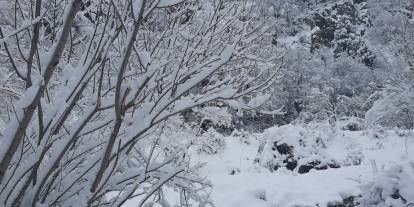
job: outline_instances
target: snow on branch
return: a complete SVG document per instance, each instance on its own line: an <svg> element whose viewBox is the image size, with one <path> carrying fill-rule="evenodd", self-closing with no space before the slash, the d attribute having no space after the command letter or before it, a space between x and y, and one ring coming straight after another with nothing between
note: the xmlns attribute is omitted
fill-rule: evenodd
<svg viewBox="0 0 414 207"><path fill-rule="evenodd" d="M219 100L233 100L266 88L274 79L279 59L268 47L261 47L269 38L267 19L263 24L256 24L254 19L245 20L245 6L237 2L223 2L219 5L211 1L161 0L135 0L130 4L123 1L107 1L93 2L77 16L80 5L80 0L74 0L55 8L64 14L53 20L63 22L50 31L41 29L38 43L39 53L29 64L32 71L32 86L28 88L15 105L15 117L1 139L0 200L4 206L64 206L75 202L81 206L119 206L131 199L139 197L141 206L145 206L166 188L172 188L184 194L190 192L188 199L192 202L209 202L199 194L210 186L199 177L182 152L167 152L157 140L160 125L166 120L191 108ZM31 42L31 35L21 35ZM49 7L40 7L43 11ZM50 3L45 0L41 4ZM54 43L50 45L50 37Z"/></svg>

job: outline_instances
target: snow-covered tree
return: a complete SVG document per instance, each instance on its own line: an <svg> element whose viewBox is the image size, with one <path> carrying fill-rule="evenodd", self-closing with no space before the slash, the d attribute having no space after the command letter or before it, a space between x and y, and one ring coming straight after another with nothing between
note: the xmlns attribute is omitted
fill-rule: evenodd
<svg viewBox="0 0 414 207"><path fill-rule="evenodd" d="M13 105L7 127L0 136L0 202L6 206L72 206L120 206L132 198L139 198L138 207L154 203L168 205L163 191L166 187L175 189L183 206L197 203L202 207L208 204L207 193L203 193L207 184L195 174L187 159L180 153L166 153L153 138L158 125L171 117L193 107L217 100L232 100L262 90L270 85L276 74L272 69L279 60L272 50L269 22L266 18L256 17L251 3L234 1L162 0L145 0L121 1L107 0L93 1L71 0L67 1L37 0L33 2L15 2L15 21L1 28L3 33L0 42L4 45L14 78L22 80L20 87L22 94Z"/></svg>
<svg viewBox="0 0 414 207"><path fill-rule="evenodd" d="M367 121L372 125L379 125L389 127L398 127L412 129L414 125L412 119L414 110L413 99L414 95L413 90L413 75L414 41L413 37L414 31L413 13L414 11L413 2L409 0L393 1L387 2L371 0L367 4L372 12L371 18L373 27L370 29L368 34L371 44L377 46L377 53L382 57L378 62L377 67L384 68L386 79L380 84L384 86L379 89L377 93L373 94L369 104L371 107L366 116ZM374 15L374 13L381 13L381 15Z"/></svg>

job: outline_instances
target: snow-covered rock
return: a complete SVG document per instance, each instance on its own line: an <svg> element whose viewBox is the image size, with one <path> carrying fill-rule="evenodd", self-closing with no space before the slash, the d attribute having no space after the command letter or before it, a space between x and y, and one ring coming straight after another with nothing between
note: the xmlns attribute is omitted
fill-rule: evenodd
<svg viewBox="0 0 414 207"><path fill-rule="evenodd" d="M363 157L360 145L354 141L353 134L349 131L344 131L339 128L331 126L327 124L309 124L307 125L287 125L279 127L274 127L267 130L263 135L262 143L256 161L267 168L271 171L275 171L282 167L286 167L288 169L302 174L307 173L312 169L323 170L330 168L338 168L342 166L359 165Z"/></svg>

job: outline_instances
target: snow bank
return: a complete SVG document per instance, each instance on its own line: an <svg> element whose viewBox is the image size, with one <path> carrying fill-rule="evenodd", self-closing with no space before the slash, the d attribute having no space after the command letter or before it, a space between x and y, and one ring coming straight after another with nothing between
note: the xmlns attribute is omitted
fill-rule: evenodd
<svg viewBox="0 0 414 207"><path fill-rule="evenodd" d="M223 150L213 155L204 153L200 154L195 149L192 155L193 162L204 162L205 164L201 171L203 175L210 179L213 186L212 199L217 207L266 207L341 206L343 202L348 202L347 206L351 206L359 202L363 202L376 192L377 186L382 186L386 196L396 207L395 202L400 198L392 194L396 192L392 186L397 182L402 190L400 196L407 200L406 205L414 192L413 171L392 171L390 179L394 184L388 185L384 178L384 172L376 173L372 162L380 169L387 169L391 162L408 167L408 163L402 164L401 160L414 160L414 140L411 132L402 130L387 130L377 131L366 129L358 131L351 131L343 127L347 123L337 123L335 127L320 123L316 125L290 125L270 128L262 134L252 134L237 132L230 136L224 138L226 144ZM277 150L271 150L275 141L292 146L295 157L304 157L298 160L298 165L307 160L317 159L324 163L333 159L343 165L339 168L328 167L324 170L311 170L307 173L302 174L289 170L285 167L281 167L276 171L271 172L264 164L264 157L275 161L274 154L280 157L280 153L276 154ZM360 160L358 165L351 164L355 156ZM306 142L308 147L301 146L299 141ZM324 145L315 143L318 139L323 141ZM262 150L257 158L258 149ZM390 206L389 203L378 207ZM400 180L393 179L398 176ZM260 162L254 161L261 158ZM279 160L279 164L285 164Z"/></svg>
<svg viewBox="0 0 414 207"><path fill-rule="evenodd" d="M352 206L360 201L362 207L371 205L380 207L391 206L398 207L407 206L413 197L414 175L414 141L412 132L403 130L385 130L375 131L361 127L360 130L352 130L346 126L355 121L337 122L334 127L326 123L289 125L271 128L262 133L253 134L242 131L236 131L229 136L223 136L216 142L217 134L213 131L195 136L196 131L190 129L176 130L185 123L177 118L162 128L164 132L160 140L160 144L170 149L169 151L181 152L186 148L192 165L203 163L198 171L209 180L212 186L210 196L216 207L293 207L318 206L323 207ZM338 168L329 166L323 170L312 169L303 174L298 173L298 166L293 171L282 165L287 164L272 155L289 157L272 148L277 140L279 146L285 142L284 150L291 151L297 161L299 166L312 160L317 160L325 164L333 160L342 165ZM277 170L272 172L264 163L267 158L281 165ZM178 203L175 192L166 192L166 196L171 204ZM127 206L136 206L139 200L128 202ZM358 165L353 164L354 157L358 158ZM383 196L378 198L378 192ZM301 139L306 145L301 144ZM342 204L347 201L347 205Z"/></svg>
<svg viewBox="0 0 414 207"><path fill-rule="evenodd" d="M305 125L287 125L279 127L274 127L265 131L256 161L267 168L271 171L275 171L282 167L286 167L288 169L302 174L308 172L312 169L323 170L330 168L338 168L342 166L359 165L363 157L361 150L361 146L355 142L356 134L349 131L344 131L339 128L330 126L329 124L309 124Z"/></svg>

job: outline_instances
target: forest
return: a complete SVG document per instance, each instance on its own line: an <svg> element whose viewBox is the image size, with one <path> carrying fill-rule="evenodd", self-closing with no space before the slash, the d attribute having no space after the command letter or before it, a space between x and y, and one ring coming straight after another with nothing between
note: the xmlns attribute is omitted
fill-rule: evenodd
<svg viewBox="0 0 414 207"><path fill-rule="evenodd" d="M9 207L297 207L414 207L414 0L0 0L0 206Z"/></svg>

